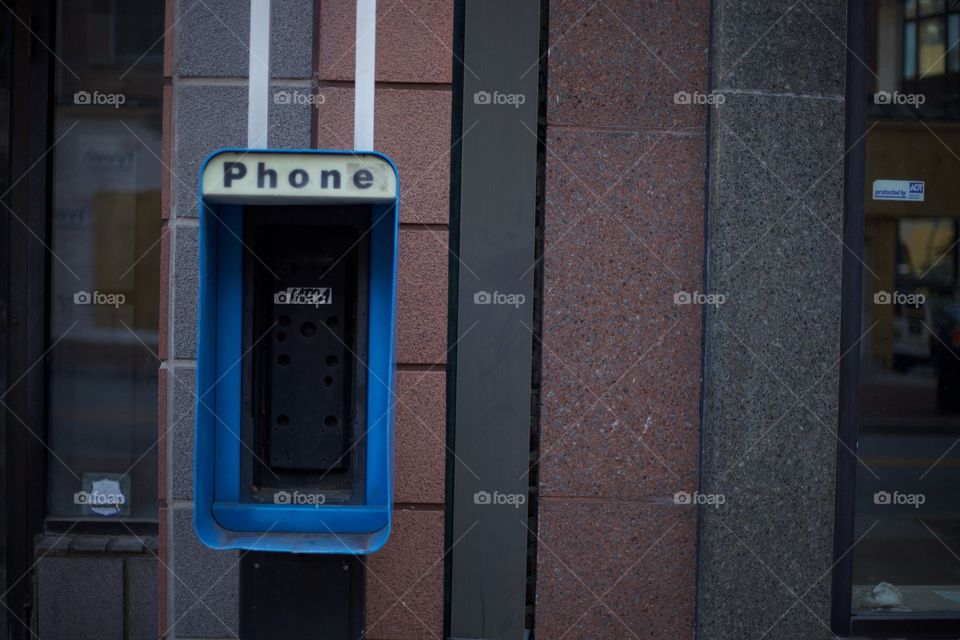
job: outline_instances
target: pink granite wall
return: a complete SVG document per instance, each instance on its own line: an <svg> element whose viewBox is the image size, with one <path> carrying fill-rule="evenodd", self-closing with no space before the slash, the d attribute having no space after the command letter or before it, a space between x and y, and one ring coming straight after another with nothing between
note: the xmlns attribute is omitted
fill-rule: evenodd
<svg viewBox="0 0 960 640"><path fill-rule="evenodd" d="M675 92L706 92L709 3L705 0L671 2L612 0L551 0L544 266L542 422L536 627L539 639L692 638L694 626L696 507L675 505L674 492L696 490L698 476L701 307L674 304L675 292L702 290L706 125L706 107L675 104Z"/></svg>
<svg viewBox="0 0 960 640"><path fill-rule="evenodd" d="M401 176L401 225L398 317L397 449L396 502L393 534L384 549L367 559L367 637L371 640L418 640L442 636L444 537L445 390L449 186L453 4L445 0L406 0L398 3L378 3L375 146L395 159ZM324 101L317 111L317 147L353 148L353 79L355 20L355 2L322 2L319 20L317 78Z"/></svg>

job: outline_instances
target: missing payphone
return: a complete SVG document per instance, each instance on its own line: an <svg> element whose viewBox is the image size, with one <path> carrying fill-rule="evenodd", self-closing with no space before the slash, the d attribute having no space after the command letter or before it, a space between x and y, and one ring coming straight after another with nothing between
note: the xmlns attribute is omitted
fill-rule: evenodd
<svg viewBox="0 0 960 640"><path fill-rule="evenodd" d="M326 553L369 553L381 547L389 534L392 503L393 401L398 211L398 177L393 163L382 154L326 151L242 150L220 150L209 157L201 170L200 247L200 282L195 459L195 524L199 538L211 547Z"/></svg>

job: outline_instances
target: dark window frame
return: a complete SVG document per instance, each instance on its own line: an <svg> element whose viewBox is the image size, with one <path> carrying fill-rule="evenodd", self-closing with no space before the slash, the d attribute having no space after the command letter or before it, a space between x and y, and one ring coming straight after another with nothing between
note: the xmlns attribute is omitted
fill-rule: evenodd
<svg viewBox="0 0 960 640"><path fill-rule="evenodd" d="M49 289L49 257L43 243L49 243L50 170L53 162L49 152L52 110L48 106L53 93L52 56L37 40L49 41L54 29L52 5L48 0L20 0L9 8L16 16L13 27L13 91L19 98L11 101L10 174L16 182L8 194L8 204L18 214L19 222L9 217L7 242L1 258L7 262L9 306L6 349L7 380L13 385L7 391L6 450L0 453L6 457L7 510L4 525L7 529L6 612L9 638L19 640L31 637L34 602L34 545L36 536L43 531L46 500L28 500L26 487L32 487L46 495L46 394L47 296Z"/></svg>
<svg viewBox="0 0 960 640"><path fill-rule="evenodd" d="M845 142L848 152L845 161L843 238L847 249L843 254L842 271L841 354L839 377L839 413L836 479L837 483L834 535L834 570L832 578L832 629L840 637L905 638L957 638L960 634L960 614L951 616L937 613L853 614L852 606L853 546L856 542L854 525L855 509L856 454L859 429L859 412L861 301L863 288L861 263L864 245L864 198L866 174L866 143L869 71L862 61L867 60L870 34L870 2L848 2L846 102L846 127Z"/></svg>

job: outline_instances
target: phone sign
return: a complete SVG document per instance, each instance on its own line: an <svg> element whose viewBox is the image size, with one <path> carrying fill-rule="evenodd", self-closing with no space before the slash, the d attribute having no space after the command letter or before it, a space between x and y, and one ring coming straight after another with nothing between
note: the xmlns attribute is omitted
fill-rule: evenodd
<svg viewBox="0 0 960 640"><path fill-rule="evenodd" d="M925 181L892 180L875 180L873 183L873 200L900 201L908 201L921 202L925 200Z"/></svg>

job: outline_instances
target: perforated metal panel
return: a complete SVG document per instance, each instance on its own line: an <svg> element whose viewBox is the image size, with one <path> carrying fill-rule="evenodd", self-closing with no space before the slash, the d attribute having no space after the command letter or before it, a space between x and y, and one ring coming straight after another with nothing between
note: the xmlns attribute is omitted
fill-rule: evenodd
<svg viewBox="0 0 960 640"><path fill-rule="evenodd" d="M300 490L323 496L324 502L354 502L362 497L363 420L366 398L365 367L367 310L366 291L369 267L369 242L362 230L370 217L367 207L302 208L279 215L275 208L250 207L244 225L244 242L251 249L245 259L244 282L245 297L243 348L244 408L245 476L248 495L255 500L273 500L276 491Z"/></svg>
<svg viewBox="0 0 960 640"><path fill-rule="evenodd" d="M345 325L346 311L356 299L356 252L352 251L360 234L348 228L274 226L263 229L271 255L261 256L266 264L254 265L258 301L268 310L258 315L260 326L256 327L255 334L263 337L263 357L256 362L264 371L254 371L255 378L264 382L266 391L255 406L266 429L269 466L283 469L308 470L342 469L349 466L348 424L352 413L351 405L352 387L346 379L351 367L351 357Z"/></svg>

